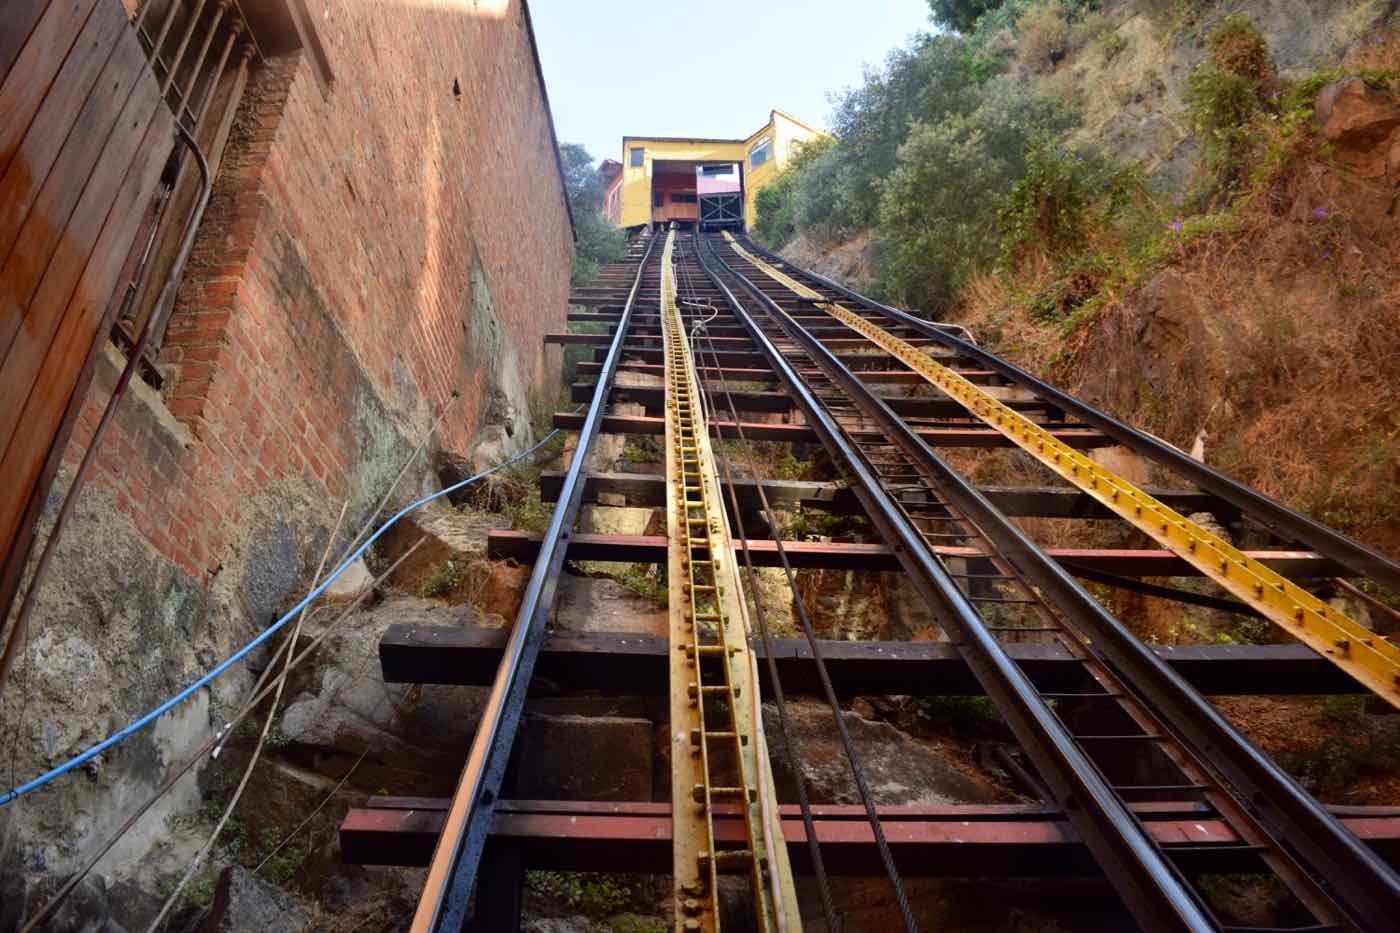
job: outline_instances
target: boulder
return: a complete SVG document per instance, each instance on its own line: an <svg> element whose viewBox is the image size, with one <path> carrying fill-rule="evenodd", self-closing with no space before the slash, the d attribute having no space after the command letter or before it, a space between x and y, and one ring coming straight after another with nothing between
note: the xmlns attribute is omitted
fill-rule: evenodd
<svg viewBox="0 0 1400 933"><path fill-rule="evenodd" d="M504 626L513 623L518 613L524 592L533 571L532 567L510 562L493 562L483 577L472 601L485 617L485 623L495 626Z"/></svg>
<svg viewBox="0 0 1400 933"><path fill-rule="evenodd" d="M1400 161L1394 154L1400 143L1400 100L1391 92L1372 87L1359 77L1349 77L1328 84L1317 94L1315 113L1323 137L1336 146L1336 160L1356 175L1365 178L1382 178Z"/></svg>
<svg viewBox="0 0 1400 933"><path fill-rule="evenodd" d="M1375 143L1387 138L1394 129L1400 126L1400 104L1394 94L1372 87L1359 77L1347 77L1324 86L1317 96L1314 112L1323 136L1330 141L1349 144L1360 143Z"/></svg>
<svg viewBox="0 0 1400 933"><path fill-rule="evenodd" d="M362 557L357 559L328 586L321 596L321 602L343 604L352 602L373 585L374 578Z"/></svg>
<svg viewBox="0 0 1400 933"><path fill-rule="evenodd" d="M960 750L914 737L887 723L872 721L853 711L845 711L843 717L876 803L884 805L974 803L994 802L1004 799L1004 792L959 766ZM791 698L788 702L789 721L812 803L854 804L861 802L828 705L820 701ZM792 787L794 771L781 738L776 707L768 702L763 708L765 728L781 799L793 799L794 794L783 789Z"/></svg>
<svg viewBox="0 0 1400 933"><path fill-rule="evenodd" d="M378 656L378 643L391 624L454 625L476 624L476 614L469 607L451 607L412 597L390 597L372 611L355 613L318 648L313 669L300 677L280 719L279 730L290 744L321 755L332 753L328 773L336 773L368 747L371 752L356 774L371 786L393 787L397 793L437 793L451 788L452 778L460 767L462 751L470 742L486 688L445 685L384 683Z"/></svg>
<svg viewBox="0 0 1400 933"><path fill-rule="evenodd" d="M310 915L297 899L290 894L258 878L241 866L231 866L222 873L214 900L195 928L199 933L300 933L309 929Z"/></svg>
<svg viewBox="0 0 1400 933"><path fill-rule="evenodd" d="M669 618L666 611L615 580L602 577L583 577L565 573L559 578L554 627L561 631L603 631L665 635L669 630Z"/></svg>
<svg viewBox="0 0 1400 933"><path fill-rule="evenodd" d="M112 916L111 904L105 882L99 876L89 875L80 882L43 928L47 933L126 933L126 928L120 925ZM36 908L48 898L34 898L31 906Z"/></svg>
<svg viewBox="0 0 1400 933"><path fill-rule="evenodd" d="M529 714L526 718L520 741L520 768L514 793L524 799L560 799L640 801L652 799L654 725L649 719L639 717Z"/></svg>

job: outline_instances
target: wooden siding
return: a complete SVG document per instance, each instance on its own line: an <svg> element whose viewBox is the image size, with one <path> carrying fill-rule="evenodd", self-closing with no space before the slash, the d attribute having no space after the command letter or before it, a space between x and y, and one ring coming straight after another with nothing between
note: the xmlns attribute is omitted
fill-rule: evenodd
<svg viewBox="0 0 1400 933"><path fill-rule="evenodd" d="M8 605L15 591L40 509L97 352L109 329L109 301L157 186L175 126L121 0L19 0L10 5L23 28L6 32L0 43L0 230L0 474L0 608Z"/></svg>

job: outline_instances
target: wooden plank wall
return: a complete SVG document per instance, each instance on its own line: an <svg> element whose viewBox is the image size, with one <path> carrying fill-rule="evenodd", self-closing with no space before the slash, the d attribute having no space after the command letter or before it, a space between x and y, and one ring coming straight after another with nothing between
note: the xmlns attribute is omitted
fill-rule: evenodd
<svg viewBox="0 0 1400 933"><path fill-rule="evenodd" d="M11 603L32 540L33 528L85 389L95 355L110 328L108 305L170 150L175 124L120 0L4 0L6 28L0 31L0 282L0 478L0 613Z"/></svg>

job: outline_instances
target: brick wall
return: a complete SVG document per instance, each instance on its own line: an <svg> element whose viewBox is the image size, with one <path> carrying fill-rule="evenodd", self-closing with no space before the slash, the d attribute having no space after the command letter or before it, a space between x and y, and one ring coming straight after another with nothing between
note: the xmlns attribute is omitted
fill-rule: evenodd
<svg viewBox="0 0 1400 933"><path fill-rule="evenodd" d="M15 773L30 776L97 741L187 684L254 635L307 584L344 501L349 503L341 545L354 534L454 392L459 394L437 445L466 454L503 395L555 386L559 363L541 350L544 332L564 329L572 240L548 117L519 0L497 13L482 5L307 1L335 76L328 90L317 81L310 58L294 54L259 65L252 74L161 352L162 391L138 383L122 403L40 593L27 650L15 673L26 700L24 717L0 716L0 745L13 751ZM141 800L218 724L210 709L242 701L251 677L241 664L173 713L111 753L90 774L57 782L0 821L0 872L69 872L127 811L113 802ZM101 357L40 524L44 532L89 441L124 360L109 346ZM138 864L170 815L199 804L193 776L159 804L104 862L104 872ZM398 495L400 501L435 485L425 456Z"/></svg>
<svg viewBox="0 0 1400 933"><path fill-rule="evenodd" d="M474 265L484 275L504 340L531 387L554 385L540 338L563 325L572 242L548 121L519 2L499 14L452 7L350 2L328 10L314 0L309 5L328 52L334 80L326 91L299 53L271 60L252 73L161 352L170 372L164 401L187 435L131 405L115 425L92 482L116 491L116 504L146 541L199 582L240 562L243 546L294 499L307 524L329 524L344 499L352 501L351 521L381 492L393 470L455 392L462 394L439 435L442 447L466 453L480 425L494 368L505 365L472 340L465 322ZM67 452L70 467L87 442L106 394L96 386Z"/></svg>

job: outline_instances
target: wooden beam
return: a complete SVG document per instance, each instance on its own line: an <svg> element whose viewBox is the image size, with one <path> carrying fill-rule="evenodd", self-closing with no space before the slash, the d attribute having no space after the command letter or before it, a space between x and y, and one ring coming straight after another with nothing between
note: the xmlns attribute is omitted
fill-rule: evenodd
<svg viewBox="0 0 1400 933"><path fill-rule="evenodd" d="M1146 549L1045 548L1050 557L1075 566L1128 577L1199 576L1199 572L1170 551ZM795 541L781 542L794 568L896 571L901 569L893 553L884 544ZM667 542L665 536L578 534L571 537L567 559L648 563L664 562ZM1313 552L1289 550L1251 550L1244 552L1279 573L1296 579L1344 576L1348 573L1338 564ZM487 556L531 563L539 549L539 534L513 530L491 530L488 535ZM991 566L981 551L972 547L936 546L933 551L945 559L965 559L973 572L984 572ZM756 566L780 566L776 541L751 538L748 546Z"/></svg>
<svg viewBox="0 0 1400 933"><path fill-rule="evenodd" d="M724 378L736 381L762 381L777 382L777 377L769 367L736 367L726 366L720 369L701 365L698 370L701 377L708 379ZM927 380L921 375L910 370L866 370L855 373L864 383L884 385L927 385ZM659 363L649 363L624 360L620 365L624 370L662 377L664 373L664 365ZM578 375L596 375L601 367L601 363L594 361L580 361L575 368ZM990 380L991 376L981 376L964 372L962 374L974 382Z"/></svg>
<svg viewBox="0 0 1400 933"><path fill-rule="evenodd" d="M738 438L740 429L748 440L796 443L816 443L817 435L808 425L755 422L740 422L738 428L729 420L714 419L709 421L711 435L725 438ZM1004 435L990 428L970 427L929 427L911 423L911 428L926 442L935 447L963 447L992 448L1015 447L1014 443ZM603 433L660 436L665 432L665 419L661 417L604 415L601 429ZM1076 449L1088 449L1111 446L1115 443L1096 430L1084 428L1060 428L1049 431L1057 439ZM569 430L580 430L586 418L585 412L554 412L553 427Z"/></svg>
<svg viewBox="0 0 1400 933"><path fill-rule="evenodd" d="M1008 516L1097 519L1115 519L1114 514L1080 490L1055 487L979 487L979 491ZM862 510L853 492L842 484L815 481L765 480L762 485L771 504L776 508L815 508L837 514L858 514ZM584 501L596 502L599 494L624 495L629 506L658 507L665 503L665 480L660 474L607 472L588 475L585 480ZM1147 492L1177 511L1186 514L1205 511L1214 514L1218 520L1236 515L1233 508L1206 493L1148 488ZM760 506L757 481L739 478L733 485L741 508L757 510ZM539 486L542 502L556 502L564 474L555 470L540 473Z"/></svg>
<svg viewBox="0 0 1400 933"><path fill-rule="evenodd" d="M727 395L724 381L706 380L704 385L721 411L727 411L730 397L741 412L785 412L795 410L798 405L787 391L755 391L730 389ZM898 396L881 398L897 414L908 417L968 418L968 412L959 403L946 397ZM633 401L659 411L664 404L664 386L613 385L611 399ZM1051 408L1041 400L1017 400L1002 402L1016 411L1047 413ZM585 403L592 399L595 383L572 383L571 398L572 402Z"/></svg>
<svg viewBox="0 0 1400 933"><path fill-rule="evenodd" d="M1198 690L1207 695L1328 695L1360 692L1358 683L1302 644L1154 646L1153 650ZM608 695L661 696L667 689L667 639L662 636L639 633L595 632L549 634L538 660L535 689L542 695L594 690ZM982 688L951 642L913 642L821 640L819 646L835 689L840 697L914 695L982 695ZM452 625L400 624L391 625L380 640L379 654L384 682L482 686L492 683L508 636L504 630ZM1041 692L1071 692L1082 687L1083 665L1059 644L1010 642L1004 648ZM819 695L820 686L807 641L780 639L773 641L773 656L787 694ZM758 667L764 695L771 695L772 686L765 663ZM759 658L767 657L762 645L754 644Z"/></svg>

